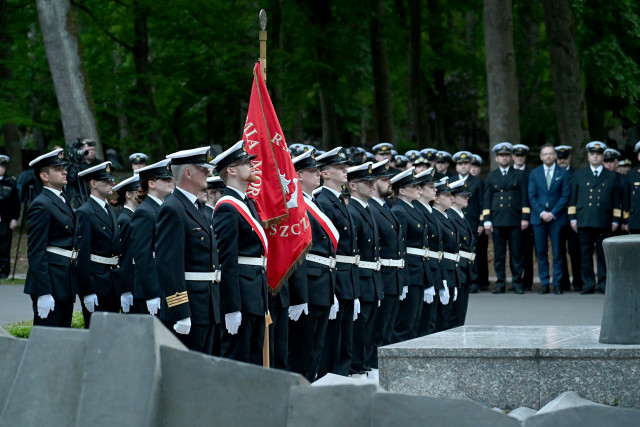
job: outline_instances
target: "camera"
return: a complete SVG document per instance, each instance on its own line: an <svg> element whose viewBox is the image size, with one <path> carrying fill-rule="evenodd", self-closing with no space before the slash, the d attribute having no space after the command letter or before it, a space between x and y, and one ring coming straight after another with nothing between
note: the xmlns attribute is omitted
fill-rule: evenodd
<svg viewBox="0 0 640 427"><path fill-rule="evenodd" d="M89 152L84 148L85 144L89 146L95 146L95 142L91 140L82 138L78 138L76 142L69 144L67 144L65 149L66 157L73 163L78 164L82 162L84 158Z"/></svg>

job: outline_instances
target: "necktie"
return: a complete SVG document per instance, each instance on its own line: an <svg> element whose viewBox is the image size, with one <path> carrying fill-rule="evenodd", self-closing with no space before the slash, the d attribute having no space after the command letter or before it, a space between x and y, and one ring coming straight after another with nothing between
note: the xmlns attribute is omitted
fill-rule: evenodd
<svg viewBox="0 0 640 427"><path fill-rule="evenodd" d="M549 190L551 183L551 178L552 180L551 173L551 169L547 169L546 172L546 181L547 187Z"/></svg>
<svg viewBox="0 0 640 427"><path fill-rule="evenodd" d="M502 171L503 176L506 176L507 175L507 171L505 170Z"/></svg>
<svg viewBox="0 0 640 427"><path fill-rule="evenodd" d="M598 172L596 169L594 172L594 176L597 177L598 177Z"/></svg>
<svg viewBox="0 0 640 427"><path fill-rule="evenodd" d="M259 218L259 216L257 210L253 201L251 198L245 197L245 201L253 217L258 221L260 221Z"/></svg>
<svg viewBox="0 0 640 427"><path fill-rule="evenodd" d="M62 192L59 196L63 202L64 203L66 204L66 200Z"/></svg>
<svg viewBox="0 0 640 427"><path fill-rule="evenodd" d="M200 201L198 200L197 199L194 203L196 209L200 210L201 206L200 208Z"/></svg>

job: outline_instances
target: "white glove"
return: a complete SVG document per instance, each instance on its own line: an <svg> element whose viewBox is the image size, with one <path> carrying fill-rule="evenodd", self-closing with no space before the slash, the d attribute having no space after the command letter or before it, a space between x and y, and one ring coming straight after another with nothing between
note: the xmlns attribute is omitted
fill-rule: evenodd
<svg viewBox="0 0 640 427"><path fill-rule="evenodd" d="M402 293L399 298L400 301L404 300L406 298L408 291L408 286L404 286L402 290Z"/></svg>
<svg viewBox="0 0 640 427"><path fill-rule="evenodd" d="M38 316L42 319L48 318L49 312L54 310L55 305L55 301L50 293L49 294L38 297L37 304Z"/></svg>
<svg viewBox="0 0 640 427"><path fill-rule="evenodd" d="M161 302L160 297L157 297L146 301L147 308L150 314L154 315L158 315L157 314L160 308L160 304Z"/></svg>
<svg viewBox="0 0 640 427"><path fill-rule="evenodd" d="M433 302L435 294L435 290L434 286L432 286L424 290L424 302L426 302L428 304L434 303Z"/></svg>
<svg viewBox="0 0 640 427"><path fill-rule="evenodd" d="M454 294L453 301L455 302L457 300L458 294L458 288L456 288L458 287L454 288Z"/></svg>
<svg viewBox="0 0 640 427"><path fill-rule="evenodd" d="M231 313L225 314L225 320L226 328L229 334L233 335L237 334L242 321L242 313L239 311Z"/></svg>
<svg viewBox="0 0 640 427"><path fill-rule="evenodd" d="M339 310L339 303L336 296L334 294L334 302L330 309L329 318L329 320L334 320L337 318L337 314Z"/></svg>
<svg viewBox="0 0 640 427"><path fill-rule="evenodd" d="M447 285L447 281L445 280L443 281L444 285L444 288L439 290L439 295L440 301L443 305L447 305L449 303L450 295Z"/></svg>
<svg viewBox="0 0 640 427"><path fill-rule="evenodd" d="M382 306L381 305L381 300L378 300L378 307Z"/></svg>
<svg viewBox="0 0 640 427"><path fill-rule="evenodd" d="M133 297L131 292L126 292L121 295L121 306L123 313L128 313L133 303Z"/></svg>
<svg viewBox="0 0 640 427"><path fill-rule="evenodd" d="M353 320L356 321L360 312L360 302L358 298L357 297L354 301L354 311Z"/></svg>
<svg viewBox="0 0 640 427"><path fill-rule="evenodd" d="M300 320L299 319L302 313L308 314L308 305L309 304L305 303L304 304L294 305L295 306L290 306L288 310L289 318L294 321Z"/></svg>
<svg viewBox="0 0 640 427"><path fill-rule="evenodd" d="M98 305L98 299L96 294L92 294L84 297L83 300L84 303L86 308L89 313L93 313Z"/></svg>
<svg viewBox="0 0 640 427"><path fill-rule="evenodd" d="M187 335L189 334L191 326L191 322L190 317L183 319L176 322L173 326L174 329L178 334Z"/></svg>

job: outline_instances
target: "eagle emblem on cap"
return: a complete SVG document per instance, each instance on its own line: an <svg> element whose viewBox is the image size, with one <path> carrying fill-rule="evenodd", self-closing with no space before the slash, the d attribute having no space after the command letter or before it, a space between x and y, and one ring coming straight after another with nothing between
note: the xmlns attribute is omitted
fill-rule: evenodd
<svg viewBox="0 0 640 427"><path fill-rule="evenodd" d="M136 161L140 161L141 160L141 156L139 155L136 156Z"/></svg>
<svg viewBox="0 0 640 427"><path fill-rule="evenodd" d="M460 158L467 158L467 154L466 153L462 153L460 156Z"/></svg>
<svg viewBox="0 0 640 427"><path fill-rule="evenodd" d="M111 165L107 164L105 170L106 168L107 173L108 172L112 171L110 170L110 166Z"/></svg>
<svg viewBox="0 0 640 427"><path fill-rule="evenodd" d="M388 146L384 145L380 148L382 151L385 151L389 149Z"/></svg>
<svg viewBox="0 0 640 427"><path fill-rule="evenodd" d="M600 144L595 144L594 147L596 149L600 149L601 148Z"/></svg>
<svg viewBox="0 0 640 427"><path fill-rule="evenodd" d="M65 158L64 157L64 155L63 151L61 151L58 153L58 157L61 159Z"/></svg>
<svg viewBox="0 0 640 427"><path fill-rule="evenodd" d="M369 173L372 173L372 165L369 165L368 170Z"/></svg>

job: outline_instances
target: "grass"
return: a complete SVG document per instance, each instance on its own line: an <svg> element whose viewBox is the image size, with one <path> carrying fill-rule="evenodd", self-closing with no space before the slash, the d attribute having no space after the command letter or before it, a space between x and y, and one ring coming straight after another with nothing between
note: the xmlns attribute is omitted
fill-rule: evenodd
<svg viewBox="0 0 640 427"><path fill-rule="evenodd" d="M29 338L31 331L33 327L33 320L27 320L5 325L4 327L10 334L16 337L21 338ZM84 329L84 320L81 311L75 311L72 316L72 320L71 327L73 328Z"/></svg>
<svg viewBox="0 0 640 427"><path fill-rule="evenodd" d="M24 285L25 283L25 279L4 279L0 280L0 285Z"/></svg>

